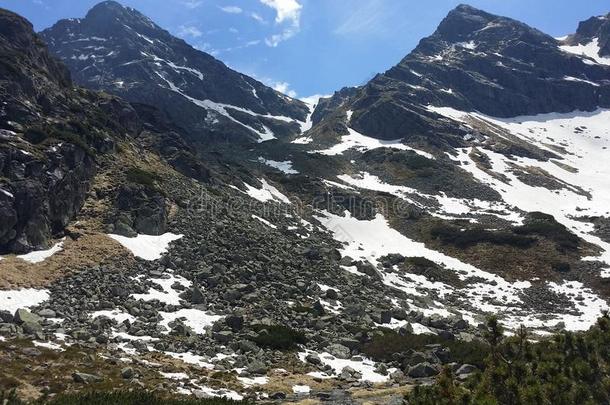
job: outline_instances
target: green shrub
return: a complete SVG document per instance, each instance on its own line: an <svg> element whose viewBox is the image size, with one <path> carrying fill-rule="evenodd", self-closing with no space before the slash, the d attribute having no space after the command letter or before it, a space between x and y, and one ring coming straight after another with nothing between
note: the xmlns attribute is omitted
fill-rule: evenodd
<svg viewBox="0 0 610 405"><path fill-rule="evenodd" d="M551 264L552 268L552 269L557 272L563 273L568 272L571 270L571 267L569 263L565 262L556 262Z"/></svg>
<svg viewBox="0 0 610 405"><path fill-rule="evenodd" d="M24 137L27 141L33 144L39 144L49 139L54 139L64 141L77 146L84 150L89 156L94 157L95 155L95 151L88 143L86 138L71 131L66 129L65 126L59 125L47 125L33 125L25 130Z"/></svg>
<svg viewBox="0 0 610 405"><path fill-rule="evenodd" d="M514 230L515 233L522 235L538 235L551 240L557 244L558 250L563 251L568 250L573 251L578 249L579 238L568 230L565 226L559 223L550 215L534 212L536 213L529 213L523 226L517 227Z"/></svg>
<svg viewBox="0 0 610 405"><path fill-rule="evenodd" d="M314 308L307 305L297 304L291 307L292 312L293 311L299 313L308 313L315 314L316 312Z"/></svg>
<svg viewBox="0 0 610 405"><path fill-rule="evenodd" d="M46 140L49 136L47 129L39 126L34 126L26 129L24 134L24 138L29 142L33 144L39 144Z"/></svg>
<svg viewBox="0 0 610 405"><path fill-rule="evenodd" d="M440 344L450 350L452 361L471 364L481 368L485 366L485 359L489 352L489 347L484 342L476 341L469 342L444 339L438 335L424 334L416 335L412 334L402 335L390 330L382 329L380 333L376 334L371 340L363 345L362 350L367 356L377 361L391 361L395 353L405 353L410 350L419 351L424 350L426 345L433 344Z"/></svg>
<svg viewBox="0 0 610 405"><path fill-rule="evenodd" d="M156 188L156 182L161 181L161 177L158 174L141 169L140 168L132 167L127 170L127 180L132 183L146 186L150 188Z"/></svg>
<svg viewBox="0 0 610 405"><path fill-rule="evenodd" d="M463 230L450 225L437 225L431 229L430 233L431 237L439 239L444 244L452 245L461 248L467 248L482 243L488 243L496 245L506 245L518 248L527 248L532 246L537 241L533 238L521 235L516 235L512 233L503 231L491 231L483 229L469 229Z"/></svg>
<svg viewBox="0 0 610 405"><path fill-rule="evenodd" d="M433 268L438 266L436 263L426 258L422 257L409 257L405 259L405 263L410 264L417 267L426 268Z"/></svg>
<svg viewBox="0 0 610 405"><path fill-rule="evenodd" d="M0 390L0 404L7 405L26 405L24 404L26 403L19 399L14 388L13 390L7 391Z"/></svg>
<svg viewBox="0 0 610 405"><path fill-rule="evenodd" d="M306 344L306 339L304 333L285 326L277 325L272 326L256 325L253 328L259 332L257 336L254 340L260 347L281 350L290 350L295 348L299 344Z"/></svg>
<svg viewBox="0 0 610 405"><path fill-rule="evenodd" d="M421 170L430 168L434 167L435 163L434 161L418 154L414 153L404 158L401 162L408 168L412 170Z"/></svg>
<svg viewBox="0 0 610 405"><path fill-rule="evenodd" d="M488 341L490 349L486 358L483 372L474 374L464 383L455 381L450 373L442 373L435 384L415 389L406 397L409 404L425 405L440 404L549 404L610 404L610 319L606 312L590 330L578 333L562 332L542 341L536 342L531 341L525 328L521 327L513 337L506 337L497 321L493 318L489 320L483 333Z"/></svg>
<svg viewBox="0 0 610 405"><path fill-rule="evenodd" d="M52 138L65 141L81 148L90 156L95 156L95 152L86 142L82 137L74 133L65 130L53 129L50 134Z"/></svg>

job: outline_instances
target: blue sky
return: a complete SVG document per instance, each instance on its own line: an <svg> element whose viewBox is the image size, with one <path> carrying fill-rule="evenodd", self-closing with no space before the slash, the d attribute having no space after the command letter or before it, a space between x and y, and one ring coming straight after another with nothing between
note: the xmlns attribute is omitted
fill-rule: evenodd
<svg viewBox="0 0 610 405"><path fill-rule="evenodd" d="M118 0L123 4L136 8L153 19L156 23L195 46L212 54L236 70L253 76L293 96L303 97L318 94L329 94L342 87L363 84L376 73L384 71L399 61L425 36L431 34L445 15L462 1L441 0ZM604 1L542 0L471 0L468 4L493 13L518 19L554 36L559 36L574 32L578 22L592 16L610 12L610 5ZM62 18L82 17L98 0L0 0L0 6L17 12L31 20L37 30L42 30Z"/></svg>

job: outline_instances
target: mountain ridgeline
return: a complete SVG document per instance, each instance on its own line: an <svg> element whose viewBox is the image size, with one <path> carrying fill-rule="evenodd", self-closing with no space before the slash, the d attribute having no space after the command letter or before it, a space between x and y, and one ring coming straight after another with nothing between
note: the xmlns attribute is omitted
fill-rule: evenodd
<svg viewBox="0 0 610 405"><path fill-rule="evenodd" d="M83 19L62 20L42 32L41 37L48 43L50 51L62 59L72 72L75 83L97 90L103 90L119 96L129 101L154 105L182 128L190 138L201 143L220 142L236 143L253 142L294 135L300 132L300 122L305 122L308 110L303 102L289 98L254 79L231 69L210 55L194 48L158 26L148 18L132 8L125 7L114 1L105 1L92 8Z"/></svg>
<svg viewBox="0 0 610 405"><path fill-rule="evenodd" d="M353 110L351 122L355 130L380 139L410 139L415 142L439 144L438 137L455 146L460 141L445 133L460 131L449 130L438 122L438 116L426 109L427 105L452 107L464 111L476 111L496 117L510 117L554 112L565 113L577 110L590 111L600 107L610 107L610 64L595 63L595 59L563 50L561 45L599 43L599 57L603 57L607 51L610 32L610 17L596 17L580 24L578 33L562 41L512 19L493 15L462 4L450 12L432 35L421 40L417 47L397 65L360 88L349 100L341 103L342 108Z"/></svg>

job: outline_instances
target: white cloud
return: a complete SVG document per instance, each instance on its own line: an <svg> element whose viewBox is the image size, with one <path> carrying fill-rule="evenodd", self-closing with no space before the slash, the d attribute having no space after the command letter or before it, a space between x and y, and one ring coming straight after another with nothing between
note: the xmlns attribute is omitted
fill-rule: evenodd
<svg viewBox="0 0 610 405"><path fill-rule="evenodd" d="M285 21L299 22L302 5L297 2L297 0L260 0L263 4L276 10L276 23L282 23Z"/></svg>
<svg viewBox="0 0 610 405"><path fill-rule="evenodd" d="M193 38L198 38L202 36L203 34L197 27L193 26L189 26L181 25L178 29L177 34L179 37L184 38L190 37Z"/></svg>
<svg viewBox="0 0 610 405"><path fill-rule="evenodd" d="M269 83L273 89L286 95L292 98L296 98L297 97L297 93L293 90L290 89L290 84L286 82L273 82Z"/></svg>
<svg viewBox="0 0 610 405"><path fill-rule="evenodd" d="M238 14L242 13L243 10L240 7L236 6L227 6L223 7L220 7L221 10L226 13L234 14Z"/></svg>
<svg viewBox="0 0 610 405"><path fill-rule="evenodd" d="M205 43L200 43L194 46L194 48L203 52L205 52L214 56L217 56L219 53L219 51L213 48L210 43L204 42Z"/></svg>
<svg viewBox="0 0 610 405"><path fill-rule="evenodd" d="M265 40L266 44L271 47L276 47L282 42L296 35L300 30L300 21L302 6L297 0L258 0L263 4L275 10L276 14L275 22L279 25L281 24L286 25L281 33L273 35Z"/></svg>
<svg viewBox="0 0 610 405"><path fill-rule="evenodd" d="M222 49L220 50L216 50L216 54L220 53L221 52L231 52L247 48L258 45L262 42L259 40L252 40L236 46ZM234 69L239 71L239 69Z"/></svg>
<svg viewBox="0 0 610 405"><path fill-rule="evenodd" d="M347 16L332 33L339 35L386 35L393 32L397 27L395 19L401 15L400 8L401 2L387 2L384 0L362 0L358 7L353 7Z"/></svg>
<svg viewBox="0 0 610 405"><path fill-rule="evenodd" d="M239 32L239 30L233 27L231 27L227 30L230 30L228 31L234 34L238 34Z"/></svg>
<svg viewBox="0 0 610 405"><path fill-rule="evenodd" d="M328 98L333 96L331 95L326 95L317 94L306 97L304 97L300 98L300 100L307 104L312 105L317 105L320 99L323 98Z"/></svg>
<svg viewBox="0 0 610 405"><path fill-rule="evenodd" d="M255 20L261 23L266 24L266 22L264 18L259 14L255 12L253 12L252 14L251 12L251 17Z"/></svg>
<svg viewBox="0 0 610 405"><path fill-rule="evenodd" d="M204 2L201 0L183 0L181 3L185 6L190 9L194 9L199 7Z"/></svg>

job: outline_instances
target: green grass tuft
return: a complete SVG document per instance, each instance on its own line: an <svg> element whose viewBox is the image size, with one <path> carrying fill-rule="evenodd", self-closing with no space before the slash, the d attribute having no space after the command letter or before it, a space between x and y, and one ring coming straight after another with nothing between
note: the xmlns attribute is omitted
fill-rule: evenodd
<svg viewBox="0 0 610 405"><path fill-rule="evenodd" d="M156 188L156 183L162 180L158 174L141 169L139 168L133 167L128 169L126 175L128 181L132 183L137 184L143 185L150 188Z"/></svg>
<svg viewBox="0 0 610 405"><path fill-rule="evenodd" d="M288 350L295 349L298 344L306 344L306 339L304 333L285 326L278 325L270 326L256 325L254 329L260 332L254 340L260 347L279 350Z"/></svg>
<svg viewBox="0 0 610 405"><path fill-rule="evenodd" d="M430 233L433 238L437 238L444 244L452 245L461 248L466 248L483 243L489 243L495 245L506 245L521 248L527 248L532 246L536 240L531 237L504 231L492 231L481 229L468 229L464 230L450 225L437 225L431 229Z"/></svg>

